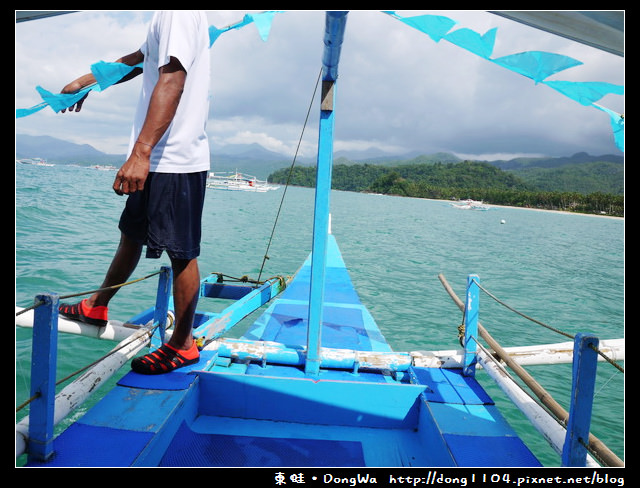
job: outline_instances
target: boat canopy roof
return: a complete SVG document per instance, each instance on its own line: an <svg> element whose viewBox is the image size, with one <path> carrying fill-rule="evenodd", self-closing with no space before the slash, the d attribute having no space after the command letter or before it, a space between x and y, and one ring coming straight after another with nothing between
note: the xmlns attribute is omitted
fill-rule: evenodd
<svg viewBox="0 0 640 488"><path fill-rule="evenodd" d="M489 11L492 13L530 26L548 32L624 57L624 11ZM16 22L22 22L75 12L62 10L46 11L31 10L29 11L16 11Z"/></svg>
<svg viewBox="0 0 640 488"><path fill-rule="evenodd" d="M491 13L519 22L544 31L576 41L619 56L624 56L624 11L491 11Z"/></svg>
<svg viewBox="0 0 640 488"><path fill-rule="evenodd" d="M48 11L30 10L28 11L15 11L16 18L16 22L22 22L35 20L74 12L76 11L62 11L64 10Z"/></svg>

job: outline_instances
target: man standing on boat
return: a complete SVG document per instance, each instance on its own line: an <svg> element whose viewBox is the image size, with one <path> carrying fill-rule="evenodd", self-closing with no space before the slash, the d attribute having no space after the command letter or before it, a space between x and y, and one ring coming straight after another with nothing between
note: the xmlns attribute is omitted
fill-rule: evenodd
<svg viewBox="0 0 640 488"><path fill-rule="evenodd" d="M192 336L192 326L198 297L200 278L197 258L200 252L201 221L207 177L210 166L209 144L205 128L208 116L210 71L208 22L204 11L164 11L154 13L145 41L140 49L117 60L130 66L143 63L143 83L133 126L128 158L117 173L112 187L118 195L129 195L120 220L121 240L101 288L106 288L126 282L138 264L144 245L147 258L159 258L164 250L170 258L173 274L173 292L176 318L174 331L168 343L142 357L135 358L131 365L134 371L144 374L161 374L198 361L199 352ZM60 313L67 317L100 326L107 325L107 305L118 288L97 292L79 303L60 305ZM62 93L72 93L96 81L90 73L64 86ZM85 99L68 108L70 112L79 112Z"/></svg>

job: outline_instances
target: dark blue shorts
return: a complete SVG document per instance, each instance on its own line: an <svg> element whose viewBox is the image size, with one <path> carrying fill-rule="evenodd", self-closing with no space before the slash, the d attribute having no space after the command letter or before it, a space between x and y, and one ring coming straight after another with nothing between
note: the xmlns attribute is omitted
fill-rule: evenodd
<svg viewBox="0 0 640 488"><path fill-rule="evenodd" d="M208 171L182 174L170 173L149 173L144 185L144 190L129 195L119 223L119 228L128 238L146 246L146 258L159 258L165 250L171 259L194 259L200 255L201 224Z"/></svg>

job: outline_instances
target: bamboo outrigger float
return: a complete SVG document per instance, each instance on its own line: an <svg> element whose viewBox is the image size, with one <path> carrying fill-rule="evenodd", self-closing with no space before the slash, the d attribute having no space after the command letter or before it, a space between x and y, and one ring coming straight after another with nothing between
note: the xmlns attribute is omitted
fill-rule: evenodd
<svg viewBox="0 0 640 488"><path fill-rule="evenodd" d="M256 285L220 283L214 275L203 280L199 307L204 307L208 298L227 298L235 301L220 313L198 311L193 335L203 343L200 362L164 375L146 376L129 371L95 406L56 437L52 428L111 374L148 344L156 348L171 332L170 268L160 270L157 304L125 323L112 322L102 329L57 318L58 295L39 295L34 311L17 310L17 325L33 326L32 400L29 418L16 426L16 455L28 453L28 466L86 466L365 467L540 467L540 463L500 413L498 408L474 376L478 366L487 370L557 450L563 466L599 466L587 453L583 440L588 437L597 348L605 345L590 335L577 335L572 350L575 378L570 413L560 412L564 426L522 392L493 361L495 353L514 370L518 360L502 349L478 323L478 277L469 277L465 303L458 301L465 318L465 335L461 351L400 353L392 350L354 289L335 238L331 233L329 217L335 107L340 51L347 20L347 12L326 13L313 240L310 256L291 280L277 277ZM113 354L55 396L55 350L57 331L91 334L98 338L122 342ZM264 306L268 306L241 339L224 339L224 334L247 315ZM598 446L599 463L616 466L623 464L616 456ZM614 343L615 359L624 359L624 352ZM483 338L494 352L485 352L478 340Z"/></svg>

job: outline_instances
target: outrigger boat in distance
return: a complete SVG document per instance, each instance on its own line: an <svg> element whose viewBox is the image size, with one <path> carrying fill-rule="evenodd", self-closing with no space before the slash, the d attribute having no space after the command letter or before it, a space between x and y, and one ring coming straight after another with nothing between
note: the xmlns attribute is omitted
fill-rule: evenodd
<svg viewBox="0 0 640 488"><path fill-rule="evenodd" d="M260 180L254 176L241 173L237 171L235 172L210 172L207 181L207 188L219 190L238 191L265 192L273 190L277 190L279 186L270 184L265 180Z"/></svg>
<svg viewBox="0 0 640 488"><path fill-rule="evenodd" d="M45 159L39 158L24 158L22 159L16 159L16 163L32 165L39 166L46 166L51 167L55 165L51 163L48 163Z"/></svg>
<svg viewBox="0 0 640 488"><path fill-rule="evenodd" d="M223 276L211 275L203 280L193 334L203 346L199 363L162 375L148 376L129 371L94 406L54 438L53 426L116 369L148 345L156 349L171 334L171 269L160 270L157 303L125 323L111 323L101 329L57 318L57 294L36 296L40 305L29 311L17 309L16 324L33 328L32 392L36 392L28 417L16 425L16 454L28 453L28 466L57 467L103 466L124 467L163 466L280 467L541 467L541 463L505 419L496 404L475 377L476 368L484 368L558 452L563 466L623 465L621 461L605 449L598 449L598 463L587 452L583 439L588 438L593 376L598 339L580 333L574 340L574 393L570 413L564 425L523 391L494 359L502 352L478 322L479 277L468 276L467 295L458 306L464 310L465 330L462 350L452 352L393 352L375 321L356 293L335 237L331 232L329 206L338 66L348 12L326 12L312 253L293 277L277 277L258 283L225 283ZM88 333L122 342L103 364L99 363L55 397L51 379L55 372L55 337L59 323L67 332ZM239 340L223 338L231 327L265 304L265 309ZM204 312L209 298L227 298L233 302L221 312ZM623 350L617 345L616 359L624 358ZM480 346L481 335L493 351ZM513 367L508 353L499 357Z"/></svg>
<svg viewBox="0 0 640 488"><path fill-rule="evenodd" d="M454 208L466 210L489 210L491 207L481 201L477 201L470 199L461 200L450 203Z"/></svg>

